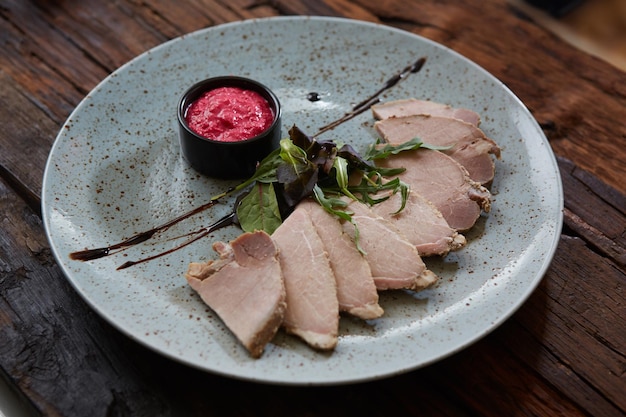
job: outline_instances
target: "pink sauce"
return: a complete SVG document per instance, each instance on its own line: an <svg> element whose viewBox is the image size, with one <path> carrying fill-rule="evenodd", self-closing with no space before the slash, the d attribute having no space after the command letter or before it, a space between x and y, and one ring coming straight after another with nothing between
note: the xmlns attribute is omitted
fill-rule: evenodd
<svg viewBox="0 0 626 417"><path fill-rule="evenodd" d="M270 127L274 120L274 113L267 101L257 92L236 87L219 87L205 93L199 98L189 105L184 118L192 131L202 136L216 141L233 142L249 139L260 134Z"/></svg>

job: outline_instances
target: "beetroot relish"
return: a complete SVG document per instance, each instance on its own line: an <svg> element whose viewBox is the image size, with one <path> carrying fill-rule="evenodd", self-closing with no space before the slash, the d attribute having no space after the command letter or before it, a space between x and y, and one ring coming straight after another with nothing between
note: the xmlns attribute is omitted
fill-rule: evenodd
<svg viewBox="0 0 626 417"><path fill-rule="evenodd" d="M196 100L190 104L185 113L185 120L192 131L199 135L216 141L229 142L242 141L257 136L269 128L274 120L274 113L268 102L257 92L237 87L219 87L206 92Z"/></svg>

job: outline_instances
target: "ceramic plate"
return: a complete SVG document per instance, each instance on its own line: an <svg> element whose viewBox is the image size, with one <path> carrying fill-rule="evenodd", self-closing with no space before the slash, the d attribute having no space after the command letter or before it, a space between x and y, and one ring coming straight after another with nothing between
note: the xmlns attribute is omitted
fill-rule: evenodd
<svg viewBox="0 0 626 417"><path fill-rule="evenodd" d="M114 72L85 97L61 129L50 154L45 173L42 200L46 232L58 262L77 292L104 318L134 339L169 357L207 371L248 380L287 384L334 384L370 380L409 371L441 359L466 347L501 324L523 303L539 283L554 254L562 225L562 190L556 162L545 136L525 106L497 79L459 54L427 39L385 26L336 18L285 17L246 21L212 27L173 40L146 52ZM198 80L219 75L238 75L253 78L272 88L283 104L283 133L293 124L312 134L379 88L391 76L421 56L428 58L421 72L409 76L382 96L383 100L417 97L473 109L482 114L482 129L502 146L503 156L497 164L491 213L482 216L473 230L466 234L469 242L465 248L442 259L427 259L428 266L442 278L434 288L418 293L397 291L380 294L385 316L368 322L342 317L339 344L333 353L314 352L294 337L279 333L259 361L251 358L187 284L183 276L189 262L213 259L212 241L233 239L240 230L230 227L170 255L123 270L115 270L120 264L166 250L181 241L178 237L206 226L229 211L229 204L220 204L123 253L89 262L69 260L70 251L105 246L155 226L201 204L233 184L198 176L179 155L175 108L182 93ZM321 137L350 143L362 150L375 139L372 116L368 111ZM320 101L308 101L310 92L318 93Z"/></svg>

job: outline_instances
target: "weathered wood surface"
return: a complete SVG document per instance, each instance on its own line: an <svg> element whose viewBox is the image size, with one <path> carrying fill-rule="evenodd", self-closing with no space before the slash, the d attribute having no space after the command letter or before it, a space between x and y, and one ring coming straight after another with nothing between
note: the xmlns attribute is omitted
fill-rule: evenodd
<svg viewBox="0 0 626 417"><path fill-rule="evenodd" d="M53 416L140 416L341 415L358 413L371 416L408 415L527 415L618 416L626 414L626 313L624 287L626 280L626 124L626 74L565 44L502 0L466 1L343 0L227 1L207 0L136 2L0 0L0 31L2 38L0 65L0 372L23 394L38 413ZM495 74L527 104L543 128L559 158L565 194L565 224L556 256L542 283L520 310L497 330L464 351L421 370L376 382L338 387L299 388L253 384L202 373L169 360L133 342L95 315L75 293L54 261L44 235L39 206L44 164L59 127L86 93L111 72L140 53L167 40L207 26L240 19L291 14L334 15L380 22L417 33L453 48Z"/></svg>

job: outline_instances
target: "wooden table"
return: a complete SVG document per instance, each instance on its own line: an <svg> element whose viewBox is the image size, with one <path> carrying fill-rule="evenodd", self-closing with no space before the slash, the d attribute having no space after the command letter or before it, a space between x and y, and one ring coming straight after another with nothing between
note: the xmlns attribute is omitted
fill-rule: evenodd
<svg viewBox="0 0 626 417"><path fill-rule="evenodd" d="M182 2L121 0L115 2L2 0L0 4L2 47L0 58L0 364L3 374L40 414L54 416L303 415L472 415L617 416L626 413L626 128L626 74L562 42L504 0L463 1L455 0L315 0L256 1L252 0L191 0ZM40 197L45 162L54 138L71 111L98 82L133 57L169 39L208 26L247 18L300 14L340 16L388 24L443 43L481 65L509 86L533 112L557 154L565 193L565 224L553 263L538 288L516 314L488 336L458 354L420 370L375 382L333 387L297 387L265 385L228 379L194 370L163 357L127 338L92 312L66 281L51 253L41 222Z"/></svg>

